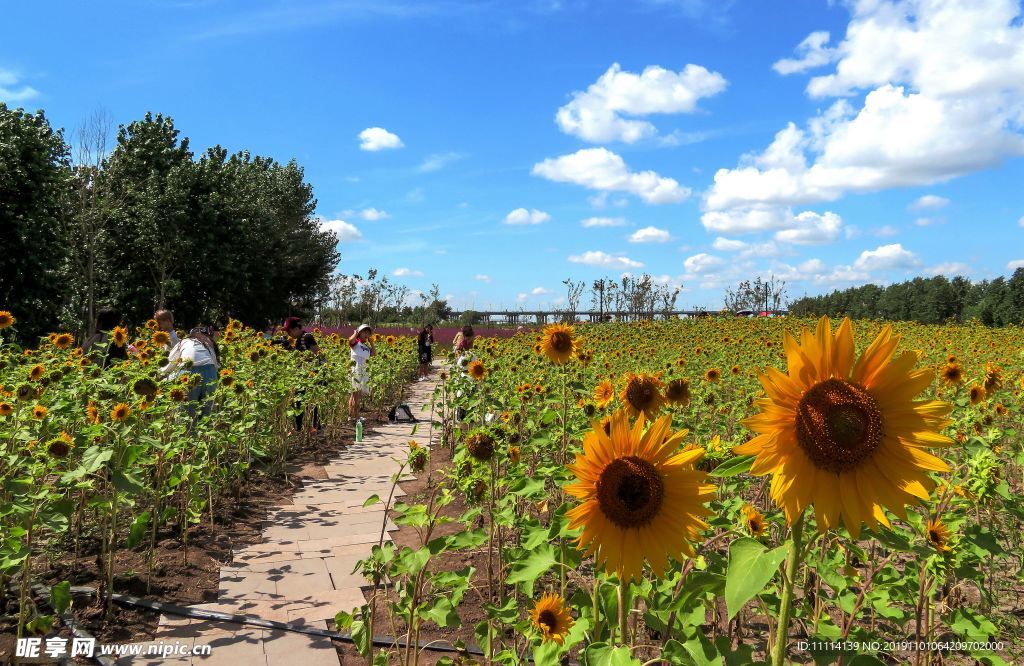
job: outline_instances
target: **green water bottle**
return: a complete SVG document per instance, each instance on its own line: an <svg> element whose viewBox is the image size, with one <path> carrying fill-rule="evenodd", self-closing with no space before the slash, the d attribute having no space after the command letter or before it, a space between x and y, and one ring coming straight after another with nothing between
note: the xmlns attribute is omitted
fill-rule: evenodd
<svg viewBox="0 0 1024 666"><path fill-rule="evenodd" d="M356 423L355 428L355 441L360 443L363 439L364 422L363 418L359 418Z"/></svg>

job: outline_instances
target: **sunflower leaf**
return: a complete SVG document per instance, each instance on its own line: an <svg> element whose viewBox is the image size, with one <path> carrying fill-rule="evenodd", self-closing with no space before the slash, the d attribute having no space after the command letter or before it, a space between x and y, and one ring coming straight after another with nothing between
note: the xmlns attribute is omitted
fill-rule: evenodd
<svg viewBox="0 0 1024 666"><path fill-rule="evenodd" d="M556 552L550 544L544 544L525 557L516 562L513 566L512 571L506 582L509 584L524 583L531 585L541 576L553 567L556 563Z"/></svg>
<svg viewBox="0 0 1024 666"><path fill-rule="evenodd" d="M748 472L754 462L755 456L751 455L749 456L739 456L726 461L707 474L713 477L731 477Z"/></svg>
<svg viewBox="0 0 1024 666"><path fill-rule="evenodd" d="M750 538L741 538L730 544L728 569L726 576L725 595L729 618L732 619L744 605L762 591L775 574L781 563L785 560L788 543L769 551L762 543Z"/></svg>

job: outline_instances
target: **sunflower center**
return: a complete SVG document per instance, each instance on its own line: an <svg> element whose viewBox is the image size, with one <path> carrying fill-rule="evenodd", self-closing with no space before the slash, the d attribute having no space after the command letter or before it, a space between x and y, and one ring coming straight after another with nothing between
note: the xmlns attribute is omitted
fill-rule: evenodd
<svg viewBox="0 0 1024 666"><path fill-rule="evenodd" d="M627 398L630 404L637 408L643 408L650 404L654 398L654 388L649 382L643 381L636 381L629 384L627 391Z"/></svg>
<svg viewBox="0 0 1024 666"><path fill-rule="evenodd" d="M544 610L539 613L537 621L539 625L545 628L551 633L557 626L558 619L554 612L550 610Z"/></svg>
<svg viewBox="0 0 1024 666"><path fill-rule="evenodd" d="M806 392L800 401L797 412L797 440L800 447L817 467L837 474L854 470L873 454L882 441L882 424L881 413L874 399L863 387L848 381L832 378L819 383Z"/></svg>
<svg viewBox="0 0 1024 666"><path fill-rule="evenodd" d="M939 543L942 541L942 537L940 533L933 529L929 531L929 538L931 542L935 543Z"/></svg>
<svg viewBox="0 0 1024 666"><path fill-rule="evenodd" d="M603 514L613 523L621 528L638 528L651 522L657 515L663 503L665 487L661 475L652 463L642 458L634 456L615 459L605 467L597 483L597 497L599 506Z"/></svg>
<svg viewBox="0 0 1024 666"><path fill-rule="evenodd" d="M554 332L550 337L550 346L556 351L560 353L569 353L572 349L572 338L570 334L562 331Z"/></svg>

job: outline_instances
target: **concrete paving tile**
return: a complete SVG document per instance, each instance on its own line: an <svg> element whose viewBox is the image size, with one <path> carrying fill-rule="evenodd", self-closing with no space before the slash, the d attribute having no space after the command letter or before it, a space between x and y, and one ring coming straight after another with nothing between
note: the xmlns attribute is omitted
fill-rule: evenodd
<svg viewBox="0 0 1024 666"><path fill-rule="evenodd" d="M292 666L297 663L306 666L339 666L339 657L333 643L329 638L316 636L312 636L280 630L265 630L263 634L263 646L268 666Z"/></svg>
<svg viewBox="0 0 1024 666"><path fill-rule="evenodd" d="M218 594L218 599L232 599L257 598L263 595L277 595L276 581L266 573L258 572L232 571L226 575L222 573L219 581Z"/></svg>
<svg viewBox="0 0 1024 666"><path fill-rule="evenodd" d="M378 542L380 535L379 531L359 534L350 534L321 539L317 539L300 542L299 547L303 553L310 553L333 549L333 547L360 544L374 544ZM365 552L369 553L369 546Z"/></svg>
<svg viewBox="0 0 1024 666"><path fill-rule="evenodd" d="M319 594L305 602L298 602L288 607L287 612L290 622L300 622L308 624L319 621L328 620L333 620L338 611L344 610L348 612L361 607L366 603L366 597L361 589L355 587L351 587Z"/></svg>
<svg viewBox="0 0 1024 666"><path fill-rule="evenodd" d="M263 633L262 629L248 629L237 632L233 635L217 637L210 641L210 654L206 656L193 656L193 663L208 666L233 666L241 664L256 666L267 664L262 637Z"/></svg>

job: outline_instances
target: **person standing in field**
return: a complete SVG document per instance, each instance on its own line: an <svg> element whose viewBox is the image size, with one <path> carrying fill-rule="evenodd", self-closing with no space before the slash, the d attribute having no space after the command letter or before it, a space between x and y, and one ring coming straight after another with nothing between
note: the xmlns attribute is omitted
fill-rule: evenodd
<svg viewBox="0 0 1024 666"><path fill-rule="evenodd" d="M106 367L113 361L127 359L128 335L127 330L121 326L122 317L119 311L113 308L106 307L97 312L96 327L96 332L83 343L82 350L84 355L102 355L101 366Z"/></svg>
<svg viewBox="0 0 1024 666"><path fill-rule="evenodd" d="M473 356L471 351L473 347L475 336L474 330L471 325L465 325L456 335L453 341L453 350L456 356L456 364L460 369L465 370L465 366L472 360Z"/></svg>
<svg viewBox="0 0 1024 666"><path fill-rule="evenodd" d="M172 312L166 309L159 309L154 315L154 319L157 324L157 330L167 333L169 338L169 343L164 347L169 350L173 349L180 341L178 336L174 328L174 318Z"/></svg>
<svg viewBox="0 0 1024 666"><path fill-rule="evenodd" d="M189 394L189 412L195 414L195 405L201 403L202 414L207 417L213 410L213 395L218 384L219 351L215 341L216 331L213 326L199 326L190 330L187 336L179 341L170 351L167 364L161 369L161 373L174 379L187 374L199 375L200 380L191 387Z"/></svg>
<svg viewBox="0 0 1024 666"><path fill-rule="evenodd" d="M313 334L305 331L301 319L295 315L285 319L283 326L286 336L278 342L284 346L295 351L316 357L320 356L320 348ZM301 432L304 421L304 408L301 399L301 393L297 393L294 407L299 412L295 417L295 432ZM322 426L319 417L318 407L314 406L312 412L314 433L318 432Z"/></svg>
<svg viewBox="0 0 1024 666"><path fill-rule="evenodd" d="M426 324L418 335L418 352L419 364L418 371L419 377L418 381L424 381L429 374L432 362L433 328L432 324Z"/></svg>
<svg viewBox="0 0 1024 666"><path fill-rule="evenodd" d="M349 414L351 419L357 419L360 407L361 398L369 394L370 383L367 365L367 360L375 354L375 349L371 341L372 329L368 324L361 324L349 338L350 356L352 364L352 389L349 401Z"/></svg>

